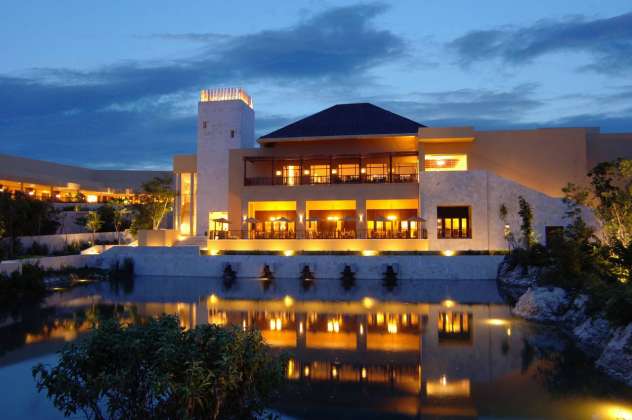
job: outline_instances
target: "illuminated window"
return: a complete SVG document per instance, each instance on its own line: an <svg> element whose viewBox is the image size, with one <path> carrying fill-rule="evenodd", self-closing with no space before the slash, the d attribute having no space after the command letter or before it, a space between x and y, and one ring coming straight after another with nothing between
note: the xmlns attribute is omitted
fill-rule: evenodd
<svg viewBox="0 0 632 420"><path fill-rule="evenodd" d="M425 171L465 171L468 169L467 160L467 155L463 154L449 154L444 155L426 154L425 157L425 161L424 165Z"/></svg>
<svg viewBox="0 0 632 420"><path fill-rule="evenodd" d="M388 174L388 167L387 163L370 163L366 165L366 179L372 182L385 182L387 178Z"/></svg>
<svg viewBox="0 0 632 420"><path fill-rule="evenodd" d="M359 181L359 176L360 170L358 164L339 164L338 167L338 180L345 182L352 182Z"/></svg>
<svg viewBox="0 0 632 420"><path fill-rule="evenodd" d="M283 165L283 184L292 186L299 184L300 171L300 167L297 165Z"/></svg>
<svg viewBox="0 0 632 420"><path fill-rule="evenodd" d="M329 183L330 175L329 176L330 170L330 165L326 164L319 165L310 165L310 177L311 183L315 184L324 183Z"/></svg>
<svg viewBox="0 0 632 420"><path fill-rule="evenodd" d="M470 209L471 208L463 206L464 207L437 207L437 239L467 239L471 238Z"/></svg>

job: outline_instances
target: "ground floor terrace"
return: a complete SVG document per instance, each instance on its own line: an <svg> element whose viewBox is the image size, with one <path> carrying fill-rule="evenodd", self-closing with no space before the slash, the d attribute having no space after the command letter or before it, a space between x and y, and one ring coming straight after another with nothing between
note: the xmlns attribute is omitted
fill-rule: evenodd
<svg viewBox="0 0 632 420"><path fill-rule="evenodd" d="M138 201L138 196L131 190L114 190L109 188L102 190L84 188L75 183L57 184L34 183L29 181L0 179L0 193L23 194L35 199L60 203L101 203L116 199L126 200L130 202L134 202Z"/></svg>
<svg viewBox="0 0 632 420"><path fill-rule="evenodd" d="M334 239L338 240L353 239L423 239L427 236L424 221L419 215L418 199L376 200L367 200L363 201L350 199L346 200L265 201L250 201L244 204L243 213L240 226L231 225L227 216L216 214L209 214L209 239L214 240L237 239L262 240L309 239Z"/></svg>

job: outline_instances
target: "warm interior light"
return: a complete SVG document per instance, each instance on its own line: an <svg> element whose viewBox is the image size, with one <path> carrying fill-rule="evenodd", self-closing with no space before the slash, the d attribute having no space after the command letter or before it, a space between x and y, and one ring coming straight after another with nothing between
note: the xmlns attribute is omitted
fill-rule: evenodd
<svg viewBox="0 0 632 420"><path fill-rule="evenodd" d="M397 216L395 215L388 215L387 218L387 220L392 221L393 221L397 220Z"/></svg>
<svg viewBox="0 0 632 420"><path fill-rule="evenodd" d="M36 193L32 190L27 193L31 196L32 196Z"/></svg>
<svg viewBox="0 0 632 420"><path fill-rule="evenodd" d="M283 255L286 256L292 256L296 253L295 252L294 250L285 250L284 252L283 250Z"/></svg>
<svg viewBox="0 0 632 420"><path fill-rule="evenodd" d="M329 221L338 221L340 218L337 216L328 216L327 219Z"/></svg>
<svg viewBox="0 0 632 420"><path fill-rule="evenodd" d="M394 322L392 321L387 324L387 330L389 334L396 334L398 330L397 324Z"/></svg>
<svg viewBox="0 0 632 420"><path fill-rule="evenodd" d="M362 252L362 256L374 256L378 255L378 251L372 250L363 250Z"/></svg>
<svg viewBox="0 0 632 420"><path fill-rule="evenodd" d="M437 166L445 166L446 163L445 160L441 159L442 160L437 160L436 162Z"/></svg>
<svg viewBox="0 0 632 420"><path fill-rule="evenodd" d="M87 195L86 198L86 202L91 203L96 203L98 201L98 197L95 195Z"/></svg>
<svg viewBox="0 0 632 420"><path fill-rule="evenodd" d="M451 250L445 250L440 253L444 256L450 257L455 255L455 251Z"/></svg>
<svg viewBox="0 0 632 420"><path fill-rule="evenodd" d="M220 250L216 249L212 249L209 251L209 255L214 256L216 256L220 254Z"/></svg>

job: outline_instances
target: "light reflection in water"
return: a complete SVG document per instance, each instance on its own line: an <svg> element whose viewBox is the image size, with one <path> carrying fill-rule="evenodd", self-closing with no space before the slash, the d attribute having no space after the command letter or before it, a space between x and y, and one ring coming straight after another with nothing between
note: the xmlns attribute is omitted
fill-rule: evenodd
<svg viewBox="0 0 632 420"><path fill-rule="evenodd" d="M324 401L330 401L333 384L357 387L357 393L350 396L346 390L343 398L358 398L354 404L383 412L435 416L482 416L489 407L496 407L503 400L524 401L524 387L531 383L535 367L524 368L526 327L511 318L509 309L502 305L466 305L452 301L433 304L413 304L381 301L366 297L354 302L305 301L287 295L270 301L226 299L213 294L194 301L158 302L83 303L77 307L57 312L54 318L25 334L22 345L35 347L53 341L68 342L87 332L105 308L123 322L129 323L165 313L178 315L183 329L205 324L226 325L259 329L268 345L288 353L287 377L295 386L301 398L286 398L285 405L319 406L323 404L318 395L323 394ZM577 404L572 407L574 415L566 418L632 419L632 407L598 401L590 404ZM309 392L302 390L308 383L311 388ZM520 402L527 411L533 408ZM504 416L516 413L501 411Z"/></svg>

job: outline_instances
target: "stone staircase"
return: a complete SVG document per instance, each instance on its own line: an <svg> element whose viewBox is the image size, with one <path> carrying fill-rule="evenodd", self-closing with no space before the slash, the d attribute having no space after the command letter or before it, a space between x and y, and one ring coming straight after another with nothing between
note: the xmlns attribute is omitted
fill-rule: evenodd
<svg viewBox="0 0 632 420"><path fill-rule="evenodd" d="M189 236L185 238L174 243L174 246L197 246L201 248L206 248L207 246L207 238L204 236Z"/></svg>

